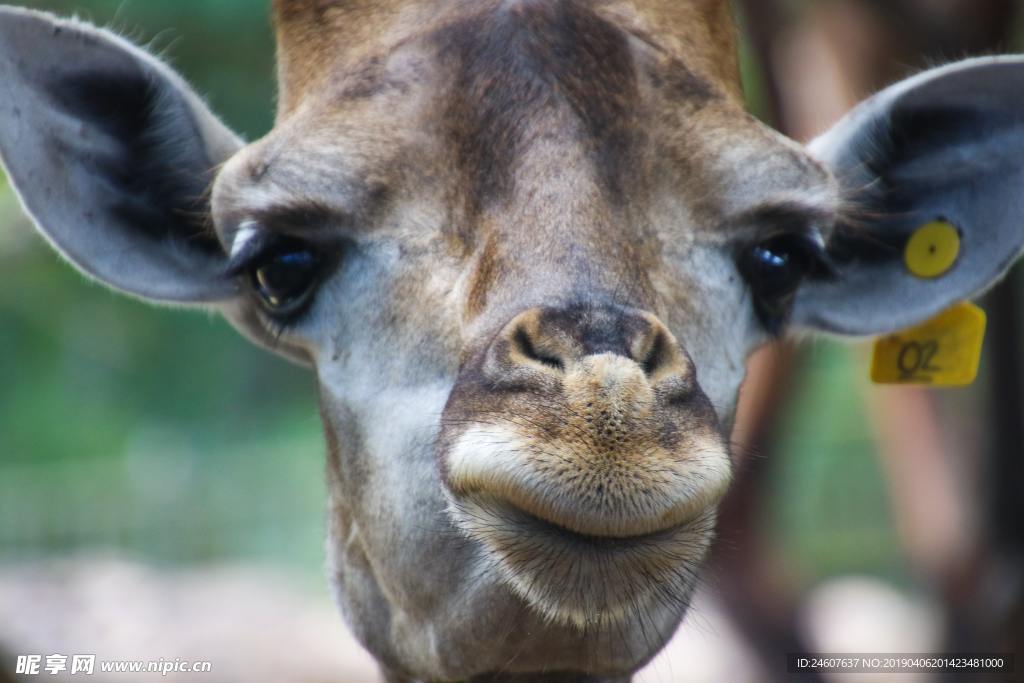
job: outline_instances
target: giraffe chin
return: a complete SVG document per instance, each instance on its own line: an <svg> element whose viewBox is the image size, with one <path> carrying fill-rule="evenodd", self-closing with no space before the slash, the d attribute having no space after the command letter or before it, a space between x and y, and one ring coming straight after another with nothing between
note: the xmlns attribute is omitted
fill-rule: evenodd
<svg viewBox="0 0 1024 683"><path fill-rule="evenodd" d="M637 622L641 627L653 612L675 612L679 620L684 615L696 587L699 570L714 536L716 513L712 507L683 523L651 533L628 537L603 537L581 534L542 519L487 494L473 494L458 499L450 496L449 514L460 530L486 550L490 571L530 606L552 622L588 630Z"/></svg>

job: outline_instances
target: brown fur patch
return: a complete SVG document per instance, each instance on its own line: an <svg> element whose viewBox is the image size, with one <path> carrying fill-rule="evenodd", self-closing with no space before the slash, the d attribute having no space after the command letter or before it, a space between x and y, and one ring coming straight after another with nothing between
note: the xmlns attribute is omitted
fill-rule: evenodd
<svg viewBox="0 0 1024 683"><path fill-rule="evenodd" d="M624 179L637 130L632 106L638 98L635 68L625 33L574 0L550 2L525 2L461 20L441 30L436 36L443 57L453 63L456 70L446 124L456 150L457 163L470 187L474 211L502 198L513 189L515 160L539 132L552 132L549 125L536 125L539 117L555 115L566 107L571 113L569 125L579 129L570 133L582 137L609 198L622 202Z"/></svg>
<svg viewBox="0 0 1024 683"><path fill-rule="evenodd" d="M682 60L674 58L669 61L667 69L649 69L648 74L655 88L663 90L668 100L680 101L692 106L699 105L718 99L723 95L706 79L702 78L689 69Z"/></svg>

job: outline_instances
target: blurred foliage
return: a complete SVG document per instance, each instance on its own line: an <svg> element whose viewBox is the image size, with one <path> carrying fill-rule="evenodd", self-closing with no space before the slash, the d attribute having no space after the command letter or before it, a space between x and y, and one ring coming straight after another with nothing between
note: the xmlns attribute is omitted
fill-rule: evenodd
<svg viewBox="0 0 1024 683"><path fill-rule="evenodd" d="M3 383L0 393L0 555L23 557L99 545L127 549L149 559L184 562L240 556L258 557L318 573L321 560L323 453L311 375L250 346L223 323L201 314L152 308L115 295L88 283L49 251L23 218L11 193L0 188L0 266L6 286L0 289L0 353ZM787 427L776 483L774 530L808 577L854 569L894 576L901 568L872 446L856 391L862 366L847 349L825 342L815 348ZM48 0L22 4L80 16L110 26L160 51L195 84L227 122L253 140L270 128L273 106L273 48L264 0ZM755 113L760 111L759 88L749 50L743 50L744 75Z"/></svg>
<svg viewBox="0 0 1024 683"><path fill-rule="evenodd" d="M778 429L780 440L776 447L778 461L773 470L770 529L784 548L783 555L808 579L820 579L829 575L856 572L880 574L891 580L905 580L898 541L888 507L887 495L873 441L867 429L868 419L864 407L867 372L863 350L830 342L816 342L806 351L795 385L795 395Z"/></svg>

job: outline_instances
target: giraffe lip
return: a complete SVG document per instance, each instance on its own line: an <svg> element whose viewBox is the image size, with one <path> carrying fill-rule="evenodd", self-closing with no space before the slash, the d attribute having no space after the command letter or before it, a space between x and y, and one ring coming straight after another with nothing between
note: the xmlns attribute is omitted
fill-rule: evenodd
<svg viewBox="0 0 1024 683"><path fill-rule="evenodd" d="M511 485L506 481L495 479L488 483L462 481L460 486L451 490L457 499L467 500L500 514L505 519L519 525L595 541L632 541L648 539L683 528L700 518L710 509L716 508L718 500L713 497L680 497L671 504L648 510L636 510L634 515L625 511L618 513L608 509L596 509L574 495L558 496L549 491L537 491L536 487Z"/></svg>
<svg viewBox="0 0 1024 683"><path fill-rule="evenodd" d="M593 546L612 547L655 542L671 536L695 520L690 517L641 533L604 533L574 528L507 499L487 494L478 494L471 497L476 505L487 507L511 524L529 531L535 531L557 536L564 539Z"/></svg>
<svg viewBox="0 0 1024 683"><path fill-rule="evenodd" d="M501 520L516 519L528 527L530 519L513 514L516 510L547 524L549 529L597 539L635 539L687 525L716 509L729 483L731 469L725 449L717 440L707 443L695 437L687 445L672 450L658 447L649 453L639 445L629 444L600 453L569 438L548 439L509 426L475 426L458 435L443 453L443 484L456 503L475 498L491 511L502 510Z"/></svg>

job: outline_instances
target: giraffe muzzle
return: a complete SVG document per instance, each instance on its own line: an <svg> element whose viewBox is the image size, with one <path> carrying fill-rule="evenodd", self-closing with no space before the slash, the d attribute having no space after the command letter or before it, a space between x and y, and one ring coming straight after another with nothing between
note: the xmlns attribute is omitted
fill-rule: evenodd
<svg viewBox="0 0 1024 683"><path fill-rule="evenodd" d="M691 361L668 329L651 313L616 307L557 309L534 308L517 315L496 335L479 362L456 386L446 411L441 458L445 482L452 496L501 509L516 511L565 531L594 538L637 538L693 522L718 503L730 480L730 461L711 406L697 384Z"/></svg>

